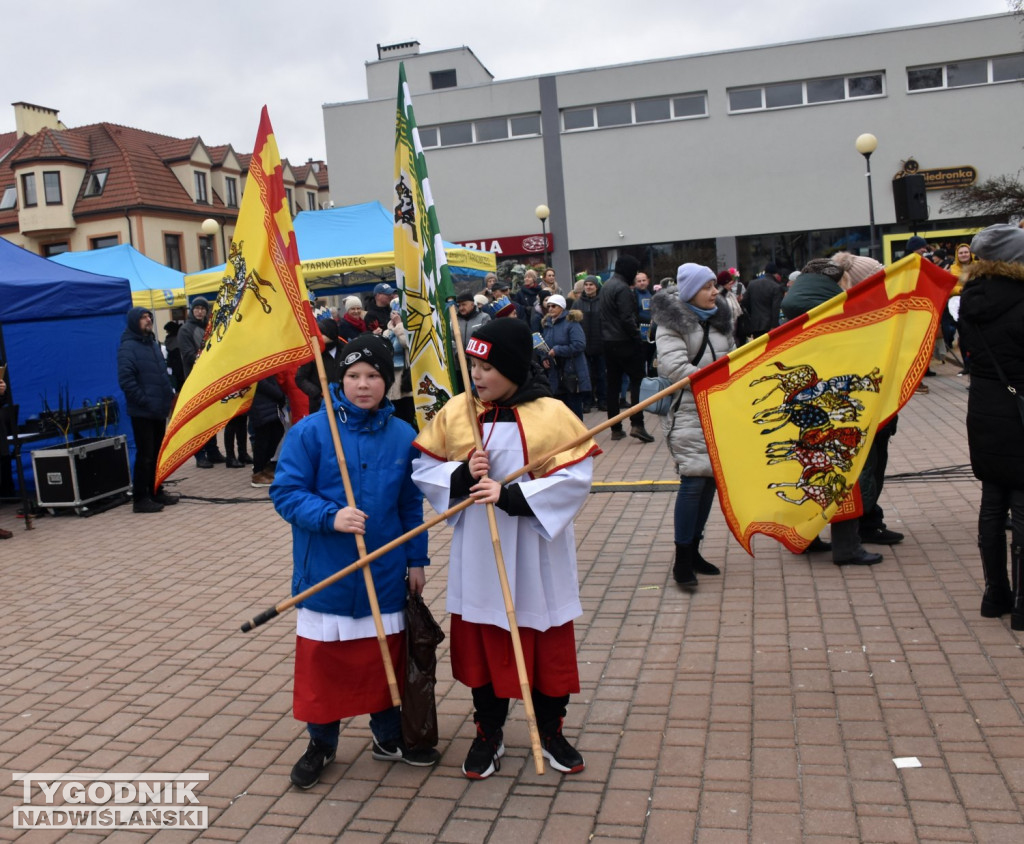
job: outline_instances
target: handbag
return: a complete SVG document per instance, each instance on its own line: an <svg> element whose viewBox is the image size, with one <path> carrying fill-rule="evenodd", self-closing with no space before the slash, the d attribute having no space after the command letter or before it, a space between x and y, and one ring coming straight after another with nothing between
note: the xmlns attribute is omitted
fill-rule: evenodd
<svg viewBox="0 0 1024 844"><path fill-rule="evenodd" d="M401 719L403 740L408 748L425 750L436 747L438 740L438 731L435 692L436 676L436 647L446 637L420 595L409 593L405 607L406 671L404 687L402 691Z"/></svg>
<svg viewBox="0 0 1024 844"><path fill-rule="evenodd" d="M1017 408L1021 418L1022 424L1024 424L1024 398L1010 382L1004 373L998 361L992 353L987 340L982 330L978 329L976 332L978 337L990 358L998 376L1003 385L1007 390L1015 399Z"/></svg>
<svg viewBox="0 0 1024 844"><path fill-rule="evenodd" d="M579 378L574 365L571 360L567 363L558 362L559 372L559 384L561 391L567 394L575 394L579 393Z"/></svg>
<svg viewBox="0 0 1024 844"><path fill-rule="evenodd" d="M648 376L641 379L639 396L641 403L657 393L670 387L674 382L663 376ZM680 388L673 404L673 395L663 396L657 401L646 407L645 411L657 415L664 416L670 412L675 413L681 401L684 390ZM694 366L701 359L708 345L709 339L709 324L704 321L702 342L697 352L691 362Z"/></svg>

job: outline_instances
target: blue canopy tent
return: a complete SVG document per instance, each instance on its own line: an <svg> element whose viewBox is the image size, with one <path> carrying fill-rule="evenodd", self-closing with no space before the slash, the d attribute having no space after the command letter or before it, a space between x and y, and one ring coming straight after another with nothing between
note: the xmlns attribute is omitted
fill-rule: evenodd
<svg viewBox="0 0 1024 844"><path fill-rule="evenodd" d="M293 222L301 266L308 289L321 296L367 291L380 281L394 282L394 218L379 201L354 205L299 213ZM487 273L495 270L495 255L445 243L449 266L455 285L482 279ZM188 296L215 292L219 287L225 268L221 266L186 276L185 286Z"/></svg>
<svg viewBox="0 0 1024 844"><path fill-rule="evenodd" d="M61 253L49 259L59 264L88 272L127 278L131 287L133 305L155 310L185 306L184 274L152 260L127 243L117 246L89 251Z"/></svg>
<svg viewBox="0 0 1024 844"><path fill-rule="evenodd" d="M118 421L104 426L102 431L81 432L85 435L127 434L131 442L131 431L117 379L116 354L132 301L128 279L90 273L58 265L0 238L0 360L6 363L12 401L20 406L19 419L24 426L45 411L67 410L100 403L106 397L117 399Z"/></svg>

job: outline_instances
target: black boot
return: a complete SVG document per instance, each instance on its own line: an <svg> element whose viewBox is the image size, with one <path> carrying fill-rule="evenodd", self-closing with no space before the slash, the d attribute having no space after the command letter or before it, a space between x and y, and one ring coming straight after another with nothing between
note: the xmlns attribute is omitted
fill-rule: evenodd
<svg viewBox="0 0 1024 844"><path fill-rule="evenodd" d="M700 552L700 543L704 537L700 537L693 547L692 554L692 566L693 570L696 574L711 575L721 575L721 569L705 559Z"/></svg>
<svg viewBox="0 0 1024 844"><path fill-rule="evenodd" d="M675 561L673 569L673 576L676 582L685 588L697 587L698 581L694 572L692 563L694 546L690 544L683 544L675 543Z"/></svg>
<svg viewBox="0 0 1024 844"><path fill-rule="evenodd" d="M1022 565L1022 550L1020 545L1012 545L1010 550L1013 575L1013 605L1011 613L1011 629L1018 631L1024 631L1024 565Z"/></svg>
<svg viewBox="0 0 1024 844"><path fill-rule="evenodd" d="M997 618L1009 613L1013 609L1014 599L1007 573L1006 546L1005 535L1001 535L998 539L984 543L979 539L978 545L982 559L985 585L980 611L981 616L987 618Z"/></svg>

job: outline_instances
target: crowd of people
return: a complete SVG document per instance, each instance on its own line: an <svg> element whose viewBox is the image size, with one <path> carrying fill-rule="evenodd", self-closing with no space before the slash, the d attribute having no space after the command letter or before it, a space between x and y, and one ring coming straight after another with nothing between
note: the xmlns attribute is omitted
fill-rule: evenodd
<svg viewBox="0 0 1024 844"><path fill-rule="evenodd" d="M607 279L584 273L564 292L551 268L527 269L518 288L490 273L481 291L460 291L456 305L463 350L471 362L471 392L451 401L417 434L409 385L400 384L410 345L390 284L377 285L368 304L351 295L340 313L320 317L329 392L325 395L312 364L259 383L243 434L225 438L226 459L211 441L197 455L198 467L253 465L252 486L267 487L276 510L293 528L295 594L320 581L345 561L386 545L422 523L424 498L440 513L465 502L494 508L497 537L504 546L543 756L563 774L584 770L585 760L561 730L571 695L580 691L572 621L582 613L577 585L573 520L589 491L597 448L581 420L595 409L614 421L611 440L626 439L619 409L639 404L640 379L655 373L677 382L750 340L857 285L884 268L870 257L841 252L812 260L791 275L772 262L745 286L736 271L686 262L656 286L633 256L620 255ZM1015 392L1024 375L1024 228L993 225L953 251L951 268L958 279L948 314L971 373L967 425L972 467L982 483L978 541L985 578L982 616L1010 615L1013 629L1024 629L1024 402ZM297 618L294 714L307 725L309 744L290 775L297 788L311 788L335 757L341 719L369 713L373 759L422 766L438 764L436 748L409 746L401 732L401 712L388 695L366 583L351 576L301 603ZM482 507L471 507L453 518L447 589L453 675L471 690L476 730L461 770L469 779L483 779L499 771L510 699L523 696L496 567L489 562L488 520ZM718 490L692 392L682 390L662 419L664 440L680 479L673 516L673 578L683 589L696 589L699 576L721 575L721 565L702 556L701 541ZM119 372L139 450L134 478L136 511L156 512L175 498L152 488L152 466L173 395L166 362L152 332L152 312L139 307L130 311L119 357ZM830 551L836 566L870 566L884 558L864 545L892 546L905 538L886 526L879 499L897 418L878 430L859 478L864 515L832 523L830 541L818 537L808 551ZM429 562L425 533L385 553L372 567L387 646L400 677L405 658L403 611L406 594L422 594ZM197 298L184 325L169 334L187 379L208 317L209 303ZM352 453L351 501L331 441L327 411L337 414L344 452ZM498 481L538 455L549 455L538 471L506 484ZM644 444L654 441L639 413L631 414L629 436ZM906 253L937 250L911 237ZM287 434L280 414L286 406L292 414ZM558 450L574 434L581 444Z"/></svg>

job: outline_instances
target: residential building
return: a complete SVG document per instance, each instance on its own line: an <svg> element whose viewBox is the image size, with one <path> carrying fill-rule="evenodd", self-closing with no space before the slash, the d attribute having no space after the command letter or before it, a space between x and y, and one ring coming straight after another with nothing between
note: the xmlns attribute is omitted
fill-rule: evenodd
<svg viewBox="0 0 1024 844"><path fill-rule="evenodd" d="M0 236L43 256L128 243L154 260L184 272L193 272L225 262L247 176L250 155L237 153L230 145L208 145L199 137L177 138L106 122L70 129L59 121L57 110L21 102L14 104L15 132L0 133ZM328 171L325 162L310 160L299 166L283 160L284 185L294 213L324 207L329 201ZM213 219L216 227L203 222Z"/></svg>
<svg viewBox="0 0 1024 844"><path fill-rule="evenodd" d="M769 260L791 267L843 245L866 254L871 249L865 160L854 146L860 134L875 134L878 148L870 157L878 255L883 242L898 244L912 232L957 232L992 221L959 217L945 210L943 185L1021 172L1024 131L1024 33L1014 15L1004 14L496 81L469 47L420 53L418 41L378 48L378 59L366 64L368 99L323 106L327 154L337 177L332 198L338 205L377 199L389 205L398 65L404 61L442 230L446 239L502 252L542 231L534 208L548 205L557 274L607 270L622 251L637 255L654 278L674 274L676 265L690 259L718 266L737 265L748 279ZM897 219L896 201L911 183L892 179L912 172L915 163L928 176L926 197L918 196L912 215ZM536 237L515 256L539 262L543 241Z"/></svg>

